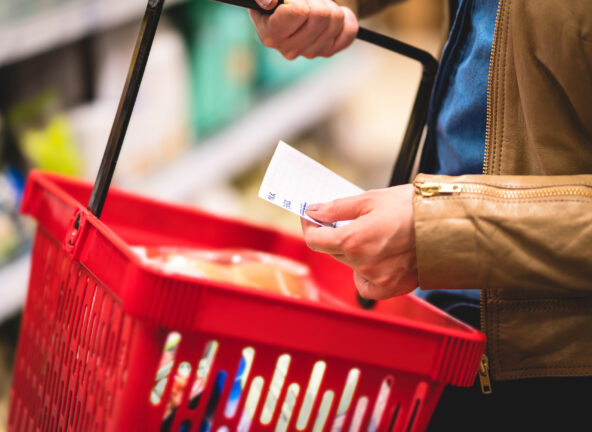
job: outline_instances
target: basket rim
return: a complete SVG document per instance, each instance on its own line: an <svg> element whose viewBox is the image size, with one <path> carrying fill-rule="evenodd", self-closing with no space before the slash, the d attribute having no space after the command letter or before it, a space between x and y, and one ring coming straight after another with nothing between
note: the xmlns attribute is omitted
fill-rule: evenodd
<svg viewBox="0 0 592 432"><path fill-rule="evenodd" d="M74 182L84 185L91 185L86 181L64 175L38 170L32 170L29 178L65 201L69 205L82 211L93 228L109 239L117 248L138 270L152 275L161 279L167 279L174 275L176 279L181 279L190 284L200 285L203 281L217 289L221 289L233 294L245 294L249 297L255 297L323 311L340 315L351 316L366 320L412 327L416 329L414 325L418 321L402 316L387 316L383 314L373 314L367 310L346 305L347 309L339 306L324 302L317 302L254 289L246 289L237 284L215 281L179 273L171 273L144 262L132 249L135 245L130 245L107 224L94 216L88 209L81 207L81 203L60 186L59 182ZM478 335L482 332L447 314L423 299L408 293L406 297L453 323L458 328L446 327L450 332L457 333L459 337L465 338L470 335ZM147 197L131 193L119 188L113 187L112 192L122 196L127 196L135 200L141 200L152 204L161 205L160 201ZM237 219L201 210L195 210L199 213L209 215L217 219L236 223ZM267 226L251 222L237 221L245 226L251 226L257 229L269 230ZM175 208L182 211L188 211L187 207L176 203L166 203L167 207ZM443 326L428 322L421 322L429 330L441 329ZM31 216L39 223L39 219L30 213L28 206L24 203L22 212ZM297 236L287 232L281 232L281 236L288 237L301 241Z"/></svg>

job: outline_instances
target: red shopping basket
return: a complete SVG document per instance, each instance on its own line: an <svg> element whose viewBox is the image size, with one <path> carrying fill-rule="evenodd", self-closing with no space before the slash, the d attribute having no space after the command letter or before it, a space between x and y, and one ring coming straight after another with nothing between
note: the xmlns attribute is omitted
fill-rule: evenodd
<svg viewBox="0 0 592 432"><path fill-rule="evenodd" d="M8 425L11 432L32 431L141 431L220 432L241 431L424 431L445 385L472 386L485 345L485 335L410 294L375 304L371 311L360 307L350 269L327 255L311 251L300 237L187 208L161 203L109 188L164 0L149 0L129 75L95 185L38 171L30 173L21 210L37 220L29 286L14 369ZM321 293L319 301L291 298L228 284L168 273L144 263L131 248L136 245L208 248L256 249L296 260L308 265Z"/></svg>
<svg viewBox="0 0 592 432"><path fill-rule="evenodd" d="M371 312L358 306L350 269L326 255L311 251L300 237L178 206L169 205L111 189L101 221L85 208L92 185L63 177L33 171L28 181L22 209L38 221L32 260L31 276L15 365L9 420L10 431L230 431L307 430L420 431L425 429L445 384L468 386L473 383L485 343L484 335L412 295L379 302ZM135 245L159 245L208 248L254 248L307 263L322 292L319 303L168 273L145 265L129 247ZM172 333L180 338L168 378L158 375L164 348ZM172 418L167 408L174 396L178 405ZM251 352L250 370L245 371L244 359ZM153 397L157 385L162 389L157 398ZM180 381L184 388L170 391ZM199 392L195 393L197 379L201 380Z"/></svg>

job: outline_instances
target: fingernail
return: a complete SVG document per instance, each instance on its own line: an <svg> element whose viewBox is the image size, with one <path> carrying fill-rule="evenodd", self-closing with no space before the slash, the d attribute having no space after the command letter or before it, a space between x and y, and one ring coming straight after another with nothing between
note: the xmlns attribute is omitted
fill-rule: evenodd
<svg viewBox="0 0 592 432"><path fill-rule="evenodd" d="M321 206L319 205L321 204L309 204L306 206L306 210L309 211L319 211Z"/></svg>
<svg viewBox="0 0 592 432"><path fill-rule="evenodd" d="M259 0L260 5L265 9L269 8L273 0Z"/></svg>

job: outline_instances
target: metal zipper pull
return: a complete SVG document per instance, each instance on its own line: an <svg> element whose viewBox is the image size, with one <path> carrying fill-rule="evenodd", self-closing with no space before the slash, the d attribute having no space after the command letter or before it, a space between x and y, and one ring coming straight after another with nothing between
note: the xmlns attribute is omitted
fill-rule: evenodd
<svg viewBox="0 0 592 432"><path fill-rule="evenodd" d="M431 197L446 194L460 193L462 189L460 184L441 183L431 182L424 182L426 183L416 184L416 192L425 197Z"/></svg>
<svg viewBox="0 0 592 432"><path fill-rule="evenodd" d="M479 376L482 394L492 394L492 389L491 382L489 374L489 367L488 358L485 353L483 353L478 372Z"/></svg>

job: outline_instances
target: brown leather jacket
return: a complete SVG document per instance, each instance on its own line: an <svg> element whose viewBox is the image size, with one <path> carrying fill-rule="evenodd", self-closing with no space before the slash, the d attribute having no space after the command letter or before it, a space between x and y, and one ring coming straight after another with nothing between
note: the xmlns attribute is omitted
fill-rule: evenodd
<svg viewBox="0 0 592 432"><path fill-rule="evenodd" d="M452 177L419 174L416 179L415 222L419 279L422 289L459 289L480 288L482 293L482 329L487 335L487 352L491 376L500 380L535 377L592 375L592 0L501 0L497 17L489 80L486 146L483 174Z"/></svg>

